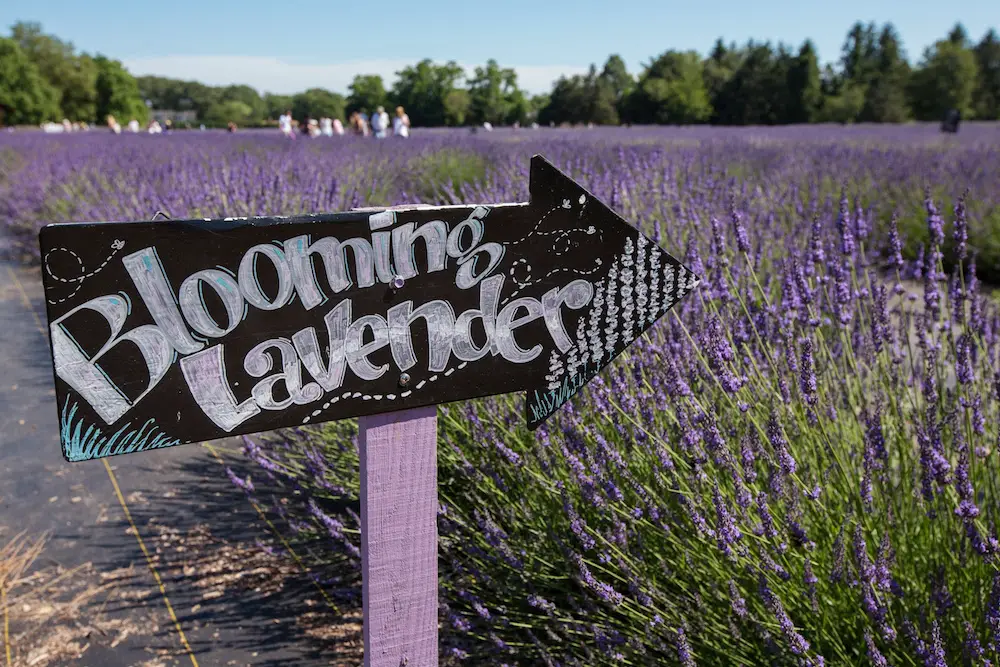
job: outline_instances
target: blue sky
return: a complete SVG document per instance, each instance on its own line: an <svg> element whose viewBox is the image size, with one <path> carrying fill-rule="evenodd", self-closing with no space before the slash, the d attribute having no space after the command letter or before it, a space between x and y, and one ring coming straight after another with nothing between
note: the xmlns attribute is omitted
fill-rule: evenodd
<svg viewBox="0 0 1000 667"><path fill-rule="evenodd" d="M135 74L153 74L199 80L209 84L247 83L264 92L291 93L316 85L343 92L356 73L379 73L391 84L395 71L424 57L440 61L454 59L469 70L491 58L518 71L521 86L534 93L545 92L559 75L583 72L592 61L600 66L610 53L619 53L634 73L652 57L668 49L693 49L706 53L717 37L742 43L749 38L799 44L807 37L813 39L823 62L837 60L847 30L855 20L895 23L911 61L960 20L975 41L991 26L1000 27L996 0L821 0L691 0L682 3L665 0L598 2L594 0L498 0L488 3L465 0L382 0L378 2L300 2L280 0L130 2L95 0L9 0L0 4L0 23L5 33L16 20L41 22L45 30L70 41L80 50L103 53L123 61Z"/></svg>

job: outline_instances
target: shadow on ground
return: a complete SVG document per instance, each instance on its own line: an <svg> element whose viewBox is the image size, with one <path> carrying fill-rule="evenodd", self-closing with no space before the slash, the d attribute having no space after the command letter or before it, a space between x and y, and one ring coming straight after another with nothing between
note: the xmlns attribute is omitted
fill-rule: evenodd
<svg viewBox="0 0 1000 667"><path fill-rule="evenodd" d="M341 573L352 584L345 590L323 589L290 557L280 554L281 544L243 492L230 481L223 466L206 448L188 444L199 449L199 455L175 462L177 486L161 471L157 487L170 489L155 496L145 496L142 489L135 489L129 507L166 589L178 620L196 657L209 653L246 654L253 665L358 665L362 662L360 573ZM252 473L260 498L269 498L271 490L258 481L260 469L243 458L231 441L215 446L227 464L241 479ZM178 653L177 629L171 620L150 637L158 644L175 647L167 651L174 660L185 661L184 652ZM133 601L125 595L113 611L128 612L130 608L163 603L156 595ZM136 543L134 553L122 553L106 567L122 567L144 559ZM128 522L122 522L122 530L129 530Z"/></svg>

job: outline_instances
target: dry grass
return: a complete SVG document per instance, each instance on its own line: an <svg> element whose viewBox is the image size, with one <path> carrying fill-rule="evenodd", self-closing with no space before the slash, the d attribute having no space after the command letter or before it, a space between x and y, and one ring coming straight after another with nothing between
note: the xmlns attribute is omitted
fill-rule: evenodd
<svg viewBox="0 0 1000 667"><path fill-rule="evenodd" d="M109 573L99 577L90 562L71 569L58 565L34 567L44 551L47 535L32 539L23 532L5 541L0 549L0 613L3 625L1 664L5 667L47 667L80 658L93 645L99 643L113 648L131 635L146 634L157 629L146 620L111 618L103 612L106 606L116 594L121 595L120 586L132 577L131 568Z"/></svg>

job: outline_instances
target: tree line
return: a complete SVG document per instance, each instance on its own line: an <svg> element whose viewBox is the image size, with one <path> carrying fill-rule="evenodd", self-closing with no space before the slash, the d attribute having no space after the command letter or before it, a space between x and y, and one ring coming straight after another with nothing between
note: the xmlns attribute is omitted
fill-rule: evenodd
<svg viewBox="0 0 1000 667"><path fill-rule="evenodd" d="M358 74L345 95L318 87L293 95L262 94L248 85L215 86L154 76L133 77L120 62L100 55L77 54L71 44L44 32L38 23L15 23L8 38L0 38L0 108L7 124L29 124L66 119L101 123L107 115L144 122L148 116L147 102L154 109L195 112L199 122L219 126L231 121L241 125L264 124L290 109L294 117L345 117L353 111L371 112L378 106L403 106L415 126L504 125L534 121L544 124L680 124L765 125L819 122L904 122L908 120L939 120L953 108L965 118L1000 120L1000 38L992 28L975 43L959 23L942 39L925 49L916 65L910 63L894 25L857 22L848 30L838 62L821 67L813 43L808 39L798 48L750 40L743 46L718 40L705 58L695 51L667 50L644 65L637 76L630 73L620 55L611 55L600 70L592 64L587 74L559 78L548 94L531 96L519 88L516 72L491 60L468 76L454 60L441 64L426 59L397 72L397 80L388 88L380 75Z"/></svg>

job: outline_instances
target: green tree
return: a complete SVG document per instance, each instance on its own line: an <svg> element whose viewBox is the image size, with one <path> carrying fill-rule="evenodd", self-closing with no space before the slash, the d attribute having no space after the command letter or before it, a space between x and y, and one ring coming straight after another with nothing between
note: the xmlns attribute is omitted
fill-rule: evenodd
<svg viewBox="0 0 1000 667"><path fill-rule="evenodd" d="M822 94L820 74L817 56L814 45L808 39L800 48L797 56L788 71L787 84L789 96L789 104L785 121L792 123L808 123L814 120L822 103Z"/></svg>
<svg viewBox="0 0 1000 667"><path fill-rule="evenodd" d="M413 125L428 126L444 126L448 118L445 107L445 101L451 92L456 90L464 75L462 68L453 61L438 66L429 59L424 59L413 66L409 66L396 73L398 78L393 88L392 97L398 105L403 105Z"/></svg>
<svg viewBox="0 0 1000 667"><path fill-rule="evenodd" d="M720 122L718 109L723 101L720 96L725 86L739 68L742 62L744 54L734 43L727 47L720 37L715 43L708 57L703 63L703 77L710 104L714 110L711 117L711 122Z"/></svg>
<svg viewBox="0 0 1000 667"><path fill-rule="evenodd" d="M971 43L967 31L961 23L956 23L947 36L947 40L954 45L966 49L971 48Z"/></svg>
<svg viewBox="0 0 1000 667"><path fill-rule="evenodd" d="M974 55L977 63L978 77L973 96L973 106L977 118L987 120L1000 120L1000 40L995 30L991 28L973 49Z"/></svg>
<svg viewBox="0 0 1000 667"><path fill-rule="evenodd" d="M73 44L43 33L41 24L30 22L17 22L11 29L11 37L34 64L43 78L55 89L62 116L73 120L94 121L96 113L96 83L97 69L92 59L87 55L75 56Z"/></svg>
<svg viewBox="0 0 1000 667"><path fill-rule="evenodd" d="M36 124L46 121L58 120L61 114L58 104L58 92L44 79L35 65L22 50L15 40L0 37L0 103L6 110L4 121L8 125L23 124Z"/></svg>
<svg viewBox="0 0 1000 667"><path fill-rule="evenodd" d="M341 95L322 88L311 88L292 97L292 111L295 118L300 120L306 117L315 118L327 117L343 119L345 114L346 99Z"/></svg>
<svg viewBox="0 0 1000 667"><path fill-rule="evenodd" d="M267 109L263 99L257 90L250 86L246 85L231 85L222 89L220 93L223 102L240 102L250 109L250 113L246 114L242 121L243 123L260 121L266 116Z"/></svg>
<svg viewBox="0 0 1000 667"><path fill-rule="evenodd" d="M551 98L550 94L542 94L534 95L529 100L529 120L538 121L540 112L549 105Z"/></svg>
<svg viewBox="0 0 1000 667"><path fill-rule="evenodd" d="M539 110L537 118L539 123L543 124L582 123L589 119L588 114L588 108L589 102L585 77L578 75L570 77L561 77L556 81L545 105Z"/></svg>
<svg viewBox="0 0 1000 667"><path fill-rule="evenodd" d="M858 21L850 29L842 49L842 56L841 61L844 79L865 89L874 78L878 68L878 44L876 34L876 27L873 22L866 25Z"/></svg>
<svg viewBox="0 0 1000 667"><path fill-rule="evenodd" d="M148 110L141 96L136 81L120 62L98 55L94 60L97 69L96 86L96 112L98 121L102 120L108 115L113 115L123 125L134 118L141 123L146 121Z"/></svg>
<svg viewBox="0 0 1000 667"><path fill-rule="evenodd" d="M203 119L206 122L219 125L224 125L229 122L233 122L239 125L245 124L256 120L254 111L247 103L234 99L216 103L208 109Z"/></svg>
<svg viewBox="0 0 1000 667"><path fill-rule="evenodd" d="M825 97L823 105L817 114L816 121L824 123L835 123L846 124L855 122L859 117L865 102L865 96L866 92L862 86L849 81L843 83L836 92Z"/></svg>
<svg viewBox="0 0 1000 667"><path fill-rule="evenodd" d="M878 40L876 63L876 69L865 91L864 102L857 119L863 122L896 123L907 121L910 114L906 91L910 74L910 70L897 32L891 23L887 23L883 27Z"/></svg>
<svg viewBox="0 0 1000 667"><path fill-rule="evenodd" d="M461 126L465 125L471 102L468 91L461 89L454 89L446 93L444 100L444 120L446 125L451 126Z"/></svg>
<svg viewBox="0 0 1000 667"><path fill-rule="evenodd" d="M287 111L292 110L293 98L289 95L280 95L267 93L263 96L266 112L266 117L272 120L276 120Z"/></svg>
<svg viewBox="0 0 1000 667"><path fill-rule="evenodd" d="M796 58L782 45L776 50L768 43L759 44L750 41L744 49L744 56L739 67L726 83L717 97L716 119L719 123L735 125L769 125L786 122L790 116L790 109L794 107L788 85ZM808 76L801 77L802 93L808 99Z"/></svg>
<svg viewBox="0 0 1000 667"><path fill-rule="evenodd" d="M912 75L909 90L910 104L917 118L921 120L940 120L949 109L958 109L966 119L973 115L972 102L978 74L976 58L972 51L963 47L951 40L946 39L938 42L933 46L926 49L920 66Z"/></svg>
<svg viewBox="0 0 1000 667"><path fill-rule="evenodd" d="M701 59L695 51L682 52L670 50L662 54L648 64L640 76L636 89L628 98L626 105L627 115L631 122L665 124L684 124L706 122L711 116L712 111L703 76Z"/></svg>
<svg viewBox="0 0 1000 667"><path fill-rule="evenodd" d="M603 97L605 90L609 91L614 106L615 116L613 124L617 124L621 121L625 107L625 101L636 85L635 79L628 71L624 61L618 54L612 54L606 61L600 75L600 93ZM602 107L606 103L602 96L597 99L597 106ZM595 115L601 116L601 112ZM594 122L601 122L595 119Z"/></svg>
<svg viewBox="0 0 1000 667"><path fill-rule="evenodd" d="M378 106L389 107L389 99L381 75L356 75L349 87L349 92L346 109L348 113L361 110L371 114Z"/></svg>
<svg viewBox="0 0 1000 667"><path fill-rule="evenodd" d="M496 126L510 121L511 117L515 116L516 107L524 98L517 86L517 75L513 69L500 67L496 60L490 58L484 67L476 67L474 75L468 82L470 101L469 118L475 123L489 122Z"/></svg>

